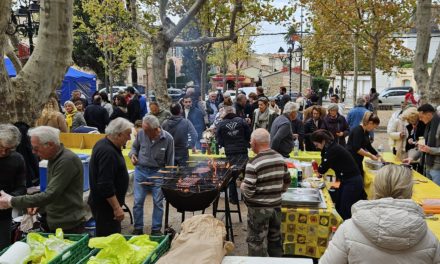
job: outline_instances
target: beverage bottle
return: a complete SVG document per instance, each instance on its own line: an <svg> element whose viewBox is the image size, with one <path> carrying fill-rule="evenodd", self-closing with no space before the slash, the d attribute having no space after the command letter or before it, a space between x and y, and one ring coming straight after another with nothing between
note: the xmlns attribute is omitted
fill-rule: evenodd
<svg viewBox="0 0 440 264"><path fill-rule="evenodd" d="M299 143L298 139L295 139L294 144L294 156L298 156L299 154Z"/></svg>
<svg viewBox="0 0 440 264"><path fill-rule="evenodd" d="M289 168L288 170L290 174L291 180L290 188L291 187L295 188L298 187L298 177L297 179L298 174L297 169L293 168Z"/></svg>
<svg viewBox="0 0 440 264"><path fill-rule="evenodd" d="M297 169L297 181L298 183L302 182L303 177L303 173L301 169Z"/></svg>
<svg viewBox="0 0 440 264"><path fill-rule="evenodd" d="M318 172L318 167L319 167L318 163L314 160L312 160L312 165L314 173L317 174Z"/></svg>
<svg viewBox="0 0 440 264"><path fill-rule="evenodd" d="M214 154L219 154L217 153L216 152L216 139L214 138L212 138L211 143L211 153Z"/></svg>
<svg viewBox="0 0 440 264"><path fill-rule="evenodd" d="M329 240L328 241L330 242L334 236L336 232L337 228L336 226L332 226L331 229L331 233L329 237Z"/></svg>

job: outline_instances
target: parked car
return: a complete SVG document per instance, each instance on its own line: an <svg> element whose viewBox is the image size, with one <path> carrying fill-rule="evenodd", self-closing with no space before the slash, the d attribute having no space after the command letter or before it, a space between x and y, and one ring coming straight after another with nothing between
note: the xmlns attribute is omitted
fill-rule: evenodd
<svg viewBox="0 0 440 264"><path fill-rule="evenodd" d="M399 105L405 100L405 96L408 92L410 87L391 87L393 88L388 88L382 91L379 95L379 103L384 104ZM414 94L415 98L418 98L418 94Z"/></svg>
<svg viewBox="0 0 440 264"><path fill-rule="evenodd" d="M183 94L182 90L174 88L168 88L167 91L168 91L168 95L171 97L172 101L177 101L185 95Z"/></svg>

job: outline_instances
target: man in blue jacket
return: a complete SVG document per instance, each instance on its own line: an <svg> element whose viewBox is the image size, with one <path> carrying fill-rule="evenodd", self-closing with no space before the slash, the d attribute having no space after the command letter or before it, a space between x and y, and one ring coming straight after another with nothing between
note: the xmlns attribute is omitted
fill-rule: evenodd
<svg viewBox="0 0 440 264"><path fill-rule="evenodd" d="M356 99L356 106L348 112L347 117L347 122L349 126L350 130L360 125L362 121L364 114L370 110L367 110L365 106L366 102L364 98L360 97Z"/></svg>

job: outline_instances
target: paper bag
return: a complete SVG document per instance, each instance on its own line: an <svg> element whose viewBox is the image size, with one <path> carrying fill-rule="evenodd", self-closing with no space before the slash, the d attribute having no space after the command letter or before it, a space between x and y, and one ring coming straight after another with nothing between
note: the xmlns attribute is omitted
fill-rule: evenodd
<svg viewBox="0 0 440 264"><path fill-rule="evenodd" d="M187 263L208 264L220 264L226 253L233 250L233 244L230 242L225 242L226 232L225 226L223 222L215 218L211 215L204 214L192 217L182 223L181 233L176 236L172 242L169 252L158 260L157 264L173 264L178 263L183 264Z"/></svg>

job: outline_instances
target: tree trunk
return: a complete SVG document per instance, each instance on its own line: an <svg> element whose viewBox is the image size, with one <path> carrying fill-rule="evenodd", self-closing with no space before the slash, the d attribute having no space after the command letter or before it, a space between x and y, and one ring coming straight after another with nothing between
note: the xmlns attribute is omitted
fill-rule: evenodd
<svg viewBox="0 0 440 264"><path fill-rule="evenodd" d="M206 93L206 86L207 68L207 55L206 53L202 51L198 51L198 55L201 61L201 73L200 86L200 90L202 98L202 100L204 100Z"/></svg>
<svg viewBox="0 0 440 264"><path fill-rule="evenodd" d="M228 68L227 61L227 53L224 41L223 44L223 63L222 67L223 71L223 89L224 93L226 91L228 87L227 86L227 72Z"/></svg>
<svg viewBox="0 0 440 264"><path fill-rule="evenodd" d="M339 95L341 99L341 101L345 100L344 96L343 98L344 90L344 86L343 84L345 76L345 72L343 71L341 71L340 74L341 79L340 82L340 89L339 93L340 93Z"/></svg>
<svg viewBox="0 0 440 264"><path fill-rule="evenodd" d="M170 42L163 33L159 32L152 40L153 52L152 62L153 78L153 82L156 99L165 109L170 105L171 101L169 97L167 91L166 73L166 56L168 51L170 47Z"/></svg>
<svg viewBox="0 0 440 264"><path fill-rule="evenodd" d="M133 62L131 64L131 76L132 84L133 86L137 86L138 84L138 78L137 65L136 58L134 58Z"/></svg>
<svg viewBox="0 0 440 264"><path fill-rule="evenodd" d="M379 46L379 40L376 38L373 44L372 51L370 57L370 68L371 84L371 88L375 88L376 90L376 71L377 57Z"/></svg>
<svg viewBox="0 0 440 264"><path fill-rule="evenodd" d="M60 1L56 0L41 0L40 19L40 24L36 47L29 60L23 68L16 78L9 79L8 75L5 69L3 59L0 60L0 98L3 98L3 102L0 107L0 123L12 123L20 121L32 125L34 121L41 115L41 111L44 105L48 100L50 94L56 90L61 84L68 67L71 63L72 43L72 20L73 0ZM8 22L10 14L11 4L11 0L2 0L0 3L0 58L3 58L7 39L5 32Z"/></svg>
<svg viewBox="0 0 440 264"><path fill-rule="evenodd" d="M358 43L358 38L356 34L354 37L354 46L353 44L354 52L354 68L353 87L353 106L356 106L357 96L357 91L358 73L358 62L359 64L358 55L358 51L357 47Z"/></svg>
<svg viewBox="0 0 440 264"><path fill-rule="evenodd" d="M427 102L429 93L428 88L428 84L429 78L427 62L428 58L431 35L431 0L417 0L416 17L416 24L417 36L416 49L414 59L414 78L416 82L419 94L420 94L422 102Z"/></svg>
<svg viewBox="0 0 440 264"><path fill-rule="evenodd" d="M236 97L238 94L239 78L239 60L236 60L235 62L236 72L235 81L235 85Z"/></svg>
<svg viewBox="0 0 440 264"><path fill-rule="evenodd" d="M433 104L434 105L440 105L440 49L438 46L437 50L436 55L433 62L431 71L431 75L429 83L429 89L428 93L429 103Z"/></svg>

